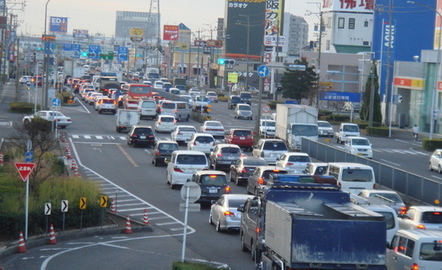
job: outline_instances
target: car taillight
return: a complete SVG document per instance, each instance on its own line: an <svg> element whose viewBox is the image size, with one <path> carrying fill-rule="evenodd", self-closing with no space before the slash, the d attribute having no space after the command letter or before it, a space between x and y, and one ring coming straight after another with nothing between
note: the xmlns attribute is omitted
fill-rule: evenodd
<svg viewBox="0 0 442 270"><path fill-rule="evenodd" d="M155 151L154 155L158 155L156 156L160 155L160 152L159 151Z"/></svg>
<svg viewBox="0 0 442 270"><path fill-rule="evenodd" d="M226 186L225 189L225 193L231 193L231 187L230 186Z"/></svg>
<svg viewBox="0 0 442 270"><path fill-rule="evenodd" d="M245 168L243 168L241 172L243 173L247 173L249 171Z"/></svg>
<svg viewBox="0 0 442 270"><path fill-rule="evenodd" d="M195 140L193 144L196 145L197 145L197 142Z"/></svg>
<svg viewBox="0 0 442 270"><path fill-rule="evenodd" d="M174 113L177 113L178 111L179 110L175 110Z"/></svg>
<svg viewBox="0 0 442 270"><path fill-rule="evenodd" d="M222 153L218 153L217 155L218 157L222 157L223 156Z"/></svg>
<svg viewBox="0 0 442 270"><path fill-rule="evenodd" d="M419 268L418 264L414 263L411 267L411 270L419 270Z"/></svg>
<svg viewBox="0 0 442 270"><path fill-rule="evenodd" d="M264 177L260 177L258 180L258 184L260 185L264 185Z"/></svg>
<svg viewBox="0 0 442 270"><path fill-rule="evenodd" d="M224 213L224 216L227 216L234 217L235 215L233 212L229 211L224 211L223 215Z"/></svg>
<svg viewBox="0 0 442 270"><path fill-rule="evenodd" d="M258 235L259 234L261 230L259 229L261 228L257 227L256 226L255 231Z"/></svg>
<svg viewBox="0 0 442 270"><path fill-rule="evenodd" d="M404 206L402 207L401 208L399 212L400 215L404 215L406 213L407 209L408 208Z"/></svg>
<svg viewBox="0 0 442 270"><path fill-rule="evenodd" d="M246 157L247 155L246 156L243 152L242 154L241 152L240 157Z"/></svg>
<svg viewBox="0 0 442 270"><path fill-rule="evenodd" d="M426 229L425 225L421 224L419 224L418 226L417 224L417 229Z"/></svg>
<svg viewBox="0 0 442 270"><path fill-rule="evenodd" d="M287 163L286 165L290 166L294 165L294 163Z"/></svg>
<svg viewBox="0 0 442 270"><path fill-rule="evenodd" d="M211 144L214 146L217 144L214 142Z"/></svg>
<svg viewBox="0 0 442 270"><path fill-rule="evenodd" d="M132 134L131 137L138 137L138 135L136 134Z"/></svg>
<svg viewBox="0 0 442 270"><path fill-rule="evenodd" d="M154 138L154 135L150 135L147 137L151 138Z"/></svg>
<svg viewBox="0 0 442 270"><path fill-rule="evenodd" d="M173 168L175 172L178 172L183 173L183 171L178 167L176 166Z"/></svg>
<svg viewBox="0 0 442 270"><path fill-rule="evenodd" d="M373 189L377 189L378 187L376 183L373 184Z"/></svg>

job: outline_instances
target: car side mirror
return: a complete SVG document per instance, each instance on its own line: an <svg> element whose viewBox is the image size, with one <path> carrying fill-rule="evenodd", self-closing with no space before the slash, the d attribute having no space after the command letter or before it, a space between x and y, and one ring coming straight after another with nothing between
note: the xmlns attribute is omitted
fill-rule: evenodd
<svg viewBox="0 0 442 270"><path fill-rule="evenodd" d="M276 161L280 161L280 158L276 158Z"/></svg>

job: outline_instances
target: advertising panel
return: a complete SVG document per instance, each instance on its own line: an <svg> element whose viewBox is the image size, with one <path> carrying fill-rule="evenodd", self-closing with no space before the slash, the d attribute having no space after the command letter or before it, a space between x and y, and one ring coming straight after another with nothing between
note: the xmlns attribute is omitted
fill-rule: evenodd
<svg viewBox="0 0 442 270"><path fill-rule="evenodd" d="M373 10L374 6L374 0L360 0L356 1L352 0L353 1L333 0L323 0L322 2L322 6L321 10L324 11L342 11L359 12L363 12L369 10Z"/></svg>
<svg viewBox="0 0 442 270"><path fill-rule="evenodd" d="M266 5L266 0L227 0L226 31L226 42L225 46L227 55L234 57L235 55L247 55L247 50L251 56L257 56L261 55L262 46L264 38L264 21ZM247 36L249 36L249 48L247 48Z"/></svg>
<svg viewBox="0 0 442 270"><path fill-rule="evenodd" d="M88 30L80 29L74 29L73 32L73 37L76 38L89 38L89 35Z"/></svg>
<svg viewBox="0 0 442 270"><path fill-rule="evenodd" d="M51 15L50 20L50 24L49 31L52 32L58 32L67 33L68 23L68 18L66 17L52 17Z"/></svg>
<svg viewBox="0 0 442 270"><path fill-rule="evenodd" d="M164 25L163 32L163 40L172 41L178 40L179 27L176 25Z"/></svg>
<svg viewBox="0 0 442 270"><path fill-rule="evenodd" d="M264 37L264 42L266 46L276 46L277 40L276 42L277 37L282 34L283 16L284 8L284 0L266 0L265 18L264 27L265 32Z"/></svg>

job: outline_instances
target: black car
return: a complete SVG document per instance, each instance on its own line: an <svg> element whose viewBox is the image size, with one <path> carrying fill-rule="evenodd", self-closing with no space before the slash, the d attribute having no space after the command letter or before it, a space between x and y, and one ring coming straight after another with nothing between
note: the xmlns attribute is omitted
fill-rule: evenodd
<svg viewBox="0 0 442 270"><path fill-rule="evenodd" d="M229 97L228 104L228 109L231 109L235 108L237 104L242 103L241 100L240 96L236 95L232 95Z"/></svg>
<svg viewBox="0 0 442 270"><path fill-rule="evenodd" d="M151 126L132 126L128 134L128 138L127 143L130 146L142 145L146 145L152 147L154 146L155 142L155 137L154 132Z"/></svg>
<svg viewBox="0 0 442 270"><path fill-rule="evenodd" d="M201 194L200 198L195 202L200 203L209 203L213 200L217 200L221 195L231 193L231 189L228 183L227 174L221 171L211 170L203 170L197 172L193 174L191 180L199 185L201 189Z"/></svg>
<svg viewBox="0 0 442 270"><path fill-rule="evenodd" d="M229 169L231 165L232 164L242 156L242 152L240 147L238 145L234 144L219 144L215 146L215 147L211 153L210 152L209 158L210 166L215 170Z"/></svg>
<svg viewBox="0 0 442 270"><path fill-rule="evenodd" d="M239 96L241 100L241 103L245 103L251 105L252 95L250 92L241 92Z"/></svg>
<svg viewBox="0 0 442 270"><path fill-rule="evenodd" d="M254 171L257 166L265 166L268 164L267 163L264 159L260 157L255 157L247 156L245 157L241 157L234 163L230 166L230 181L234 181L238 186L244 183L247 183L248 179L250 175Z"/></svg>
<svg viewBox="0 0 442 270"><path fill-rule="evenodd" d="M155 145L155 147L153 153L153 157L152 162L155 166L159 166L161 164L166 164L165 159L166 158L170 158L173 152L179 149L178 144L177 142L171 141L158 141Z"/></svg>

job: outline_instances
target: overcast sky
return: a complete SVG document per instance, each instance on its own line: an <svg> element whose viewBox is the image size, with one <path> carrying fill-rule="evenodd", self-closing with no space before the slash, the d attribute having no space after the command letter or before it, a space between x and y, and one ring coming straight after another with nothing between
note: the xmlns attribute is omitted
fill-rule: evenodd
<svg viewBox="0 0 442 270"><path fill-rule="evenodd" d="M61 17L68 17L68 33L72 33L72 29L88 29L90 34L100 33L109 36L113 36L115 29L115 21L116 11L136 11L149 12L151 3L151 0L49 0L47 11L48 17L48 22L50 16ZM225 0L156 0L155 2L159 4L161 15L161 32L164 24L176 25L182 22L193 31L209 29L215 29L217 22L217 18L224 18ZM20 7L18 4L13 7L9 4L8 5L18 17L20 27L17 34L22 34L41 35L44 31L44 19L45 7L47 0L25 0L26 4L24 12L16 9ZM317 5L307 0L286 0L285 11L299 16L303 16L310 24L310 33L313 28L312 24L319 21L316 15L305 16L306 10L310 10L317 13L319 10ZM10 0L6 3L21 3L24 0ZM207 35L211 35L208 31Z"/></svg>

